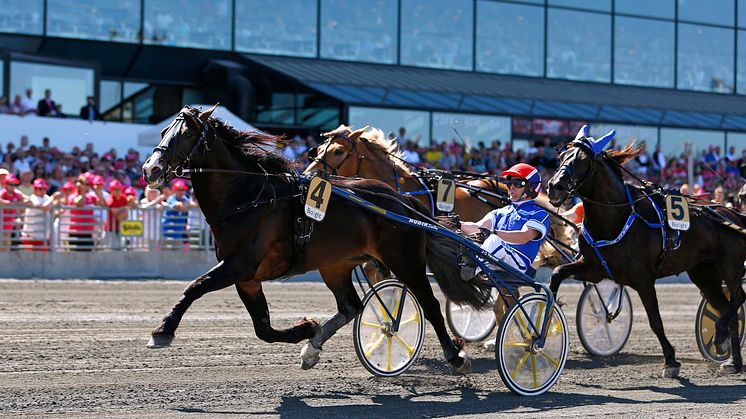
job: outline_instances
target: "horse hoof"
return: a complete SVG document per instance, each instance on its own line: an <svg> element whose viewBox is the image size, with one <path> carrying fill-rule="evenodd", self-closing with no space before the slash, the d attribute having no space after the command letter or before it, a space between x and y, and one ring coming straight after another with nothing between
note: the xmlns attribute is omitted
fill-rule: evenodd
<svg viewBox="0 0 746 419"><path fill-rule="evenodd" d="M662 373L663 378L678 378L680 370L680 366L665 366L663 370L663 375Z"/></svg>
<svg viewBox="0 0 746 419"><path fill-rule="evenodd" d="M302 362L301 363L301 370L307 370L312 368L319 362L320 358L321 349L317 348L309 341L302 348L300 353Z"/></svg>
<svg viewBox="0 0 746 419"><path fill-rule="evenodd" d="M159 335L152 335L146 346L146 347L150 349L155 349L169 347L171 344L174 338L173 336Z"/></svg>
<svg viewBox="0 0 746 419"><path fill-rule="evenodd" d="M468 375L471 371L471 361L467 354L463 351L459 351L458 357L463 361L459 367L454 367L454 372L461 375Z"/></svg>
<svg viewBox="0 0 746 419"><path fill-rule="evenodd" d="M732 358L722 363L718 366L718 371L719 375L730 375L739 373L742 369L734 364Z"/></svg>

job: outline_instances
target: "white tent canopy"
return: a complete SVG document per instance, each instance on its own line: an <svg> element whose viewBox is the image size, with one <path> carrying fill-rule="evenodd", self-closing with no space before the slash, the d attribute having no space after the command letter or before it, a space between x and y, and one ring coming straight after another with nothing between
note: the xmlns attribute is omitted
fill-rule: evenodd
<svg viewBox="0 0 746 419"><path fill-rule="evenodd" d="M142 147L154 147L158 145L161 139L160 135L161 131L171 123L175 119L178 114L174 115L155 125L151 128L145 130L138 134L138 145ZM238 130L242 131L255 129L252 125L242 120L232 113L226 108L222 106L218 106L212 116L222 119ZM193 108L200 108L204 111L212 107L213 105L196 104L189 106Z"/></svg>

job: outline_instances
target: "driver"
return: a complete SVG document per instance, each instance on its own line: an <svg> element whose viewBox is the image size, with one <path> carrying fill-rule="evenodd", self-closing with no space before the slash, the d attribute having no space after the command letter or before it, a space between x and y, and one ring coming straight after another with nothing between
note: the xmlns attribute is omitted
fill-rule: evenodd
<svg viewBox="0 0 746 419"><path fill-rule="evenodd" d="M497 259L524 273L530 268L548 231L550 222L548 213L534 202L534 198L538 195L541 185L541 176L537 169L527 163L518 163L502 173L509 190L511 204L488 213L478 222L461 222L461 230L468 234L476 233L483 229L490 230L490 235L482 245L483 249L491 253ZM471 279L478 271L473 265L467 262L461 273L462 279L467 280ZM491 268L497 268L488 263Z"/></svg>

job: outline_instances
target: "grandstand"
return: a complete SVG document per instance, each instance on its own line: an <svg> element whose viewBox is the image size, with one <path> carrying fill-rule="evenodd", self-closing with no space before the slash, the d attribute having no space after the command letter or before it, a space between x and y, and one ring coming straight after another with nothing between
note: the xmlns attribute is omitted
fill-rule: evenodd
<svg viewBox="0 0 746 419"><path fill-rule="evenodd" d="M113 148L119 155L110 164L137 167L153 144L138 142L138 136L155 132L185 104L221 102L238 126L252 126L296 139L282 152L289 158L303 159L305 151L316 143L319 134L343 124L380 127L422 165L496 172L515 161L532 161L550 172L554 165L550 147L568 140L582 123L590 123L592 136L616 128L617 146L633 140L646 142L649 154L632 165L635 172L674 187L690 181L705 195L721 184L729 195L738 187L736 169L746 155L746 0L665 0L382 0L371 2L331 0L121 0L5 0L0 9L0 125L5 136L0 138L6 168L21 177L8 143L18 146L22 136L38 147L46 136L62 158L70 152L72 167L45 155L51 165L33 176L51 178L58 163L75 176L86 170L99 171L101 157ZM143 193L134 176L111 175ZM55 107L43 112L46 89ZM91 142L94 152L74 154ZM124 158L135 152L140 153L133 162Z"/></svg>

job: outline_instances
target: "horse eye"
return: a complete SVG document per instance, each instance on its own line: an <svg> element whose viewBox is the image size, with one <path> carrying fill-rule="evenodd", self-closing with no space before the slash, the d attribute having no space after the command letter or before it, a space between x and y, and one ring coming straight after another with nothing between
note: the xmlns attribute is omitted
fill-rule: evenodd
<svg viewBox="0 0 746 419"><path fill-rule="evenodd" d="M340 156L344 154L344 150L342 149L337 149L334 151L334 155L339 156Z"/></svg>

